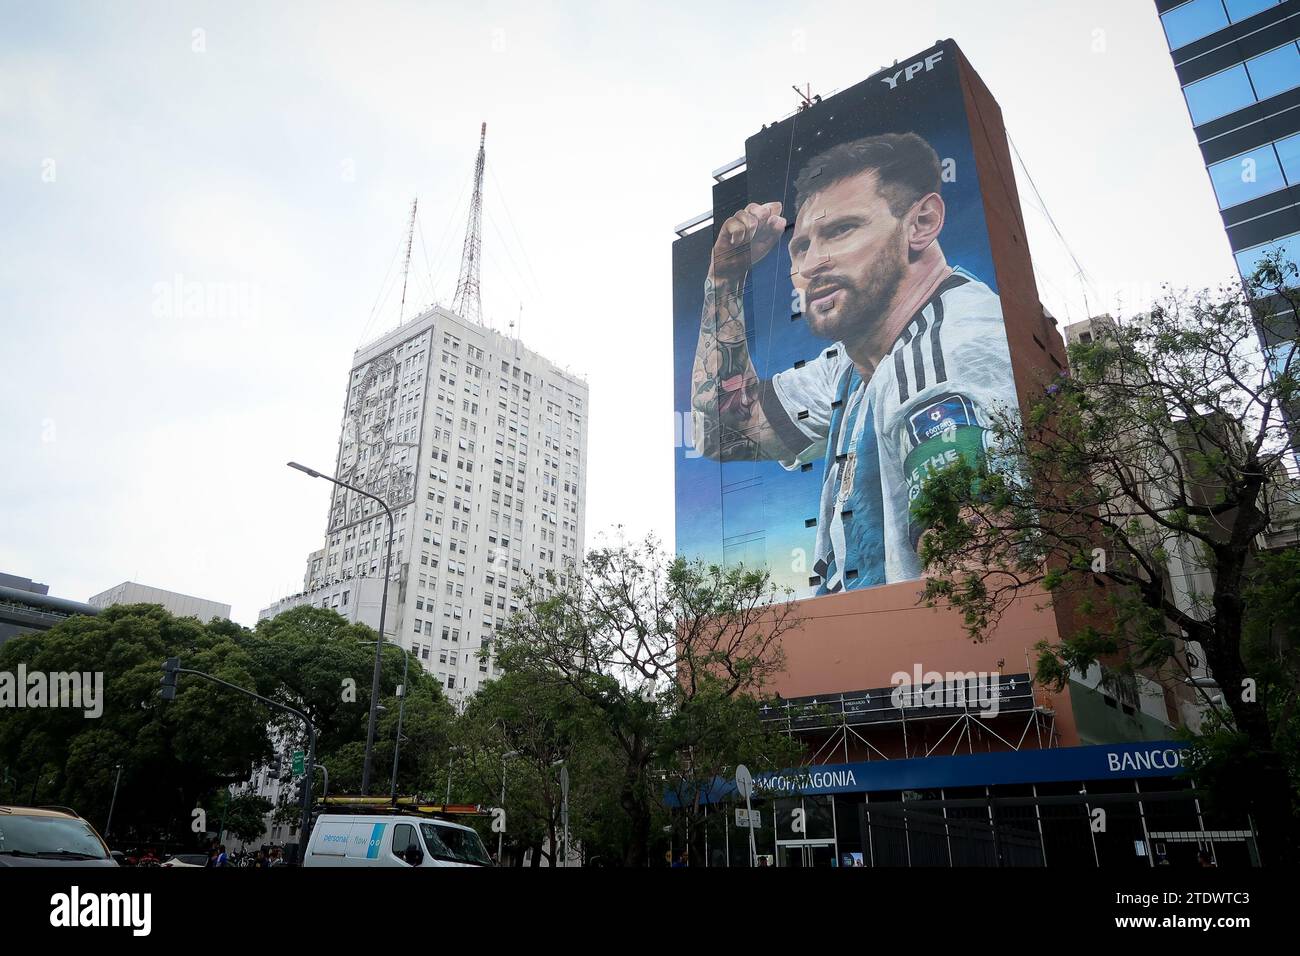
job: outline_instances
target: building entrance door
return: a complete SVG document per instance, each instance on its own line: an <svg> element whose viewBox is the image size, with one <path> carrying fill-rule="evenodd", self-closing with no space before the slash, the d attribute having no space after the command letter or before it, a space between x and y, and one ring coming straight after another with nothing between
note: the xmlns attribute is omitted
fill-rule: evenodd
<svg viewBox="0 0 1300 956"><path fill-rule="evenodd" d="M778 846L777 866L794 868L807 867L832 867L836 866L835 844L831 842L820 842L816 843L782 844Z"/></svg>

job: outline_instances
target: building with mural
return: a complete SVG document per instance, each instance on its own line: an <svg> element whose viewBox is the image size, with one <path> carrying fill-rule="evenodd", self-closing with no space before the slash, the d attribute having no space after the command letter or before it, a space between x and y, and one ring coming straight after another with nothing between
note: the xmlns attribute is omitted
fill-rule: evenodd
<svg viewBox="0 0 1300 956"><path fill-rule="evenodd" d="M766 717L805 744L808 766L757 780L753 815L744 815L732 786L721 780L695 851L714 865L917 865L1194 865L1199 853L1246 865L1255 860L1254 839L1241 821L1215 820L1200 803L1175 742L1193 689L1109 663L1078 672L1059 690L1034 679L1034 645L1076 630L1080 608L1040 593L1022 593L982 643L970 640L957 613L921 602L920 525L909 507L930 469L994 453L990 429L996 417L1020 414L1068 366L1064 340L1040 303L1000 107L956 44L947 39L834 95L808 98L798 112L749 136L742 156L714 170L711 209L678 226L673 256L676 541L679 554L708 561L763 567L798 599L803 626L783 639L786 668Z"/></svg>

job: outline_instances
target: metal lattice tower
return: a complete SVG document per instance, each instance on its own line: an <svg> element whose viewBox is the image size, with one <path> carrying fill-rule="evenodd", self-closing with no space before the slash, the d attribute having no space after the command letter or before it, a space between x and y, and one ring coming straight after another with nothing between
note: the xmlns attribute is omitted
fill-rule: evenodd
<svg viewBox="0 0 1300 956"><path fill-rule="evenodd" d="M485 165L485 144L486 122L481 125L480 143L476 161L474 187L463 248L461 267L451 310L464 318L482 324L482 313L480 291L481 228L482 208L482 190Z"/></svg>
<svg viewBox="0 0 1300 956"><path fill-rule="evenodd" d="M404 309L412 250L418 203L418 196L412 202L411 212L403 271L403 281L401 297L399 308L399 326L404 320Z"/></svg>

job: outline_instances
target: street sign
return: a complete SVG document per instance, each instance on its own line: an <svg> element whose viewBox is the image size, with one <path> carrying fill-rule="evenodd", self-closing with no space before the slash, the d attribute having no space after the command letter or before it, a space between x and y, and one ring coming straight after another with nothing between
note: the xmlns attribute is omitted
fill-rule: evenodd
<svg viewBox="0 0 1300 956"><path fill-rule="evenodd" d="M737 766L735 774L735 781L737 789L741 796L747 800L751 798L753 790L753 777L744 764Z"/></svg>
<svg viewBox="0 0 1300 956"><path fill-rule="evenodd" d="M302 775L305 771L305 754L301 751L295 751L292 758L292 772L297 775Z"/></svg>
<svg viewBox="0 0 1300 956"><path fill-rule="evenodd" d="M745 827L749 832L750 866L757 866L757 855L753 821L757 815L752 810L750 803L753 791L753 776L744 764L737 766L735 774L735 782L738 792L744 797L746 804L746 823Z"/></svg>
<svg viewBox="0 0 1300 956"><path fill-rule="evenodd" d="M740 828L762 828L761 811L754 810L736 809L736 826Z"/></svg>

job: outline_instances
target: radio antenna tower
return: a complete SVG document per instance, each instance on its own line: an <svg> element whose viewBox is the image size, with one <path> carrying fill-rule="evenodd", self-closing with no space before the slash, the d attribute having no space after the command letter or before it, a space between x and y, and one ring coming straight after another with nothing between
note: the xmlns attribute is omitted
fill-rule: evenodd
<svg viewBox="0 0 1300 956"><path fill-rule="evenodd" d="M476 159L474 187L463 248L461 267L452 305L452 311L467 319L483 324L480 291L481 226L482 210L482 190L485 165L485 144L486 122L481 125L480 143Z"/></svg>
<svg viewBox="0 0 1300 956"><path fill-rule="evenodd" d="M399 309L399 326L404 320L404 308L412 249L418 202L417 196L412 204L403 272L403 282L401 298Z"/></svg>

